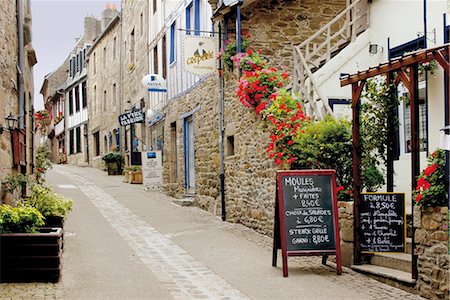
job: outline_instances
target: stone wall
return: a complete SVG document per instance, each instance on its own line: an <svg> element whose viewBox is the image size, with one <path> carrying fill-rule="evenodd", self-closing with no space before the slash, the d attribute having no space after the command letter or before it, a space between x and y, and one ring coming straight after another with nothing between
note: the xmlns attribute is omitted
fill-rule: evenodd
<svg viewBox="0 0 450 300"><path fill-rule="evenodd" d="M183 197L186 192L184 186L185 179L184 174L184 132L182 115L193 112L195 159L195 201L197 206L214 213L220 213L219 168L218 141L218 134L217 77L210 76L197 84L188 92L170 101L165 120L164 159L163 165L164 167L163 175L164 187L167 193L176 197ZM176 123L176 138L172 127Z"/></svg>
<svg viewBox="0 0 450 300"><path fill-rule="evenodd" d="M340 239L342 262L343 265L349 267L353 264L354 237L354 233L353 202L338 201L338 213L340 233Z"/></svg>
<svg viewBox="0 0 450 300"><path fill-rule="evenodd" d="M230 140L234 140L234 154L226 158L225 169L226 190L227 220L243 224L265 234L272 235L273 227L274 203L276 167L272 160L268 160L265 149L269 141L268 135L257 129L259 122L253 110L246 109L238 100L235 93L237 87L238 73L227 75L225 82L225 146ZM302 42L319 29L345 8L345 1L273 0L275 1L258 1L242 8L242 29L250 34L250 40L255 50L262 50L262 54L269 59L269 65L275 67L285 66L292 75L293 61L292 47ZM229 36L234 36L234 20L228 22Z"/></svg>
<svg viewBox="0 0 450 300"><path fill-rule="evenodd" d="M123 81L121 86L122 90L121 94L122 108L122 112L133 107L141 107L141 101L144 105L143 110L145 111L148 106L148 93L142 85L141 78L149 73L149 53L147 48L148 36L148 1L123 0L122 3L122 9L121 13L122 21L121 61L122 67L122 73ZM136 130L135 134L141 141L146 141L146 128L144 123L135 125ZM131 140L128 129L127 132L129 144ZM139 141L140 149L142 151L142 143ZM142 13L143 24L140 23ZM128 149L131 147L128 144Z"/></svg>
<svg viewBox="0 0 450 300"><path fill-rule="evenodd" d="M449 216L447 207L436 207L432 208L423 209L422 212L420 227L416 229L415 235L415 239L417 246L415 251L418 256L418 265L419 277L416 286L421 296L430 299L449 299L450 271L450 263L449 246L448 242L449 238Z"/></svg>
<svg viewBox="0 0 450 300"><path fill-rule="evenodd" d="M103 169L104 165L101 156L114 149L120 149L120 145L116 145L116 131L121 129L118 122L121 107L120 88L120 19L116 17L105 30L89 51L87 86L88 99L93 99L88 107L89 121L89 147L90 159L89 164L93 167ZM99 135L99 143L100 153L96 153L96 141L94 136L97 132ZM92 58L95 53L96 59L96 67L94 73L94 62ZM112 138L111 146L109 142L110 133ZM107 141L106 146L104 142L105 137Z"/></svg>

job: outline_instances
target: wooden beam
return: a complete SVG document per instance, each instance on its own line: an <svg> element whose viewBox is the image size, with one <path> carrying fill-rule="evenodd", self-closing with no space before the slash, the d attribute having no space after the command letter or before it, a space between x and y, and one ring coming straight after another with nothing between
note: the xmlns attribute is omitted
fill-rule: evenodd
<svg viewBox="0 0 450 300"><path fill-rule="evenodd" d="M396 81L397 83L397 80L401 81L405 86L408 90L411 85L411 81L409 77L406 73L405 70L402 69L397 72L398 77L397 75Z"/></svg>
<svg viewBox="0 0 450 300"><path fill-rule="evenodd" d="M368 70L351 75L341 79L341 86L344 86L355 83L368 78L387 73L391 71L396 71L404 67L407 67L416 63L421 63L428 62L436 58L438 51L443 55L447 55L450 50L443 48L444 49L426 50L422 50L422 52L412 54L391 62L385 63L380 65L376 67L370 68Z"/></svg>
<svg viewBox="0 0 450 300"><path fill-rule="evenodd" d="M438 51L435 55L435 58L437 62L443 67L445 72L449 72L450 66L450 64L442 53L442 51Z"/></svg>
<svg viewBox="0 0 450 300"><path fill-rule="evenodd" d="M360 194L362 187L360 172L361 156L360 133L360 96L366 81L352 83L352 114L353 116L352 121L353 125L352 128L353 160L353 185L354 207L354 264L361 264L361 260L360 239L359 234L360 222L358 217L359 213Z"/></svg>

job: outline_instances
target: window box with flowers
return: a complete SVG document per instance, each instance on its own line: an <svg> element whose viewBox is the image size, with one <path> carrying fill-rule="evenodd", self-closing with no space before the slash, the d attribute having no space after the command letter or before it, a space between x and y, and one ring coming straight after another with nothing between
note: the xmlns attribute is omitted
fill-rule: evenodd
<svg viewBox="0 0 450 300"><path fill-rule="evenodd" d="M58 124L62 119L63 121L64 116L63 116L62 112L59 112L57 116L55 118L55 122L54 120L55 125Z"/></svg>
<svg viewBox="0 0 450 300"><path fill-rule="evenodd" d="M47 128L51 123L52 117L51 113L44 109L35 113L35 115L34 115L36 120L37 128L41 130L42 133L46 133L47 129Z"/></svg>

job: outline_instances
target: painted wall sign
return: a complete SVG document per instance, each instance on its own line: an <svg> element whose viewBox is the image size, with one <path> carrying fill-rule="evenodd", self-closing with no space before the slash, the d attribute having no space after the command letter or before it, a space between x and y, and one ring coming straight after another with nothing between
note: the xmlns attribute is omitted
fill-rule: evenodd
<svg viewBox="0 0 450 300"><path fill-rule="evenodd" d="M162 186L162 151L148 151L146 152L142 152L142 164L143 180L143 184L144 188L156 188Z"/></svg>
<svg viewBox="0 0 450 300"><path fill-rule="evenodd" d="M360 244L362 253L376 253L380 252L401 253L405 252L406 232L405 197L405 193L361 193L361 201L359 205L360 235Z"/></svg>
<svg viewBox="0 0 450 300"><path fill-rule="evenodd" d="M144 123L144 114L142 110L141 109L137 109L130 112L123 114L120 115L118 119L119 119L119 122L120 126L124 126L129 125L136 123Z"/></svg>
<svg viewBox="0 0 450 300"><path fill-rule="evenodd" d="M276 266L277 249L281 247L283 260L283 276L288 277L287 256L316 255L322 255L325 263L327 255L336 255L337 261L337 273L342 274L340 250L335 175L335 170L300 170L298 171L281 171L277 173L277 186L273 257L273 266Z"/></svg>
<svg viewBox="0 0 450 300"><path fill-rule="evenodd" d="M142 79L142 83L144 87L146 87L148 92L167 92L166 81L163 77L158 74L147 74L149 75L145 75Z"/></svg>
<svg viewBox="0 0 450 300"><path fill-rule="evenodd" d="M183 66L186 71L196 75L200 75L201 76L215 73L217 70L217 37L205 37L187 35L183 37Z"/></svg>

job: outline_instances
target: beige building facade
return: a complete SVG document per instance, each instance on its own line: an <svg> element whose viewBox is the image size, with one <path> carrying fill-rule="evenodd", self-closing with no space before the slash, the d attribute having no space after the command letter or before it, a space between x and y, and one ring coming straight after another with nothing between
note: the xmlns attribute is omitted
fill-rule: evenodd
<svg viewBox="0 0 450 300"><path fill-rule="evenodd" d="M97 168L103 168L102 155L110 151L117 150L121 150L121 130L118 120L122 105L121 96L121 80L120 73L122 66L120 63L120 37L120 16L116 9L107 8L103 13L102 27L102 32L96 40L87 55L88 65L87 75L88 95L90 102L88 111L89 125L89 141L90 165Z"/></svg>
<svg viewBox="0 0 450 300"><path fill-rule="evenodd" d="M3 30L0 39L0 85L0 182L9 174L19 172L25 174L33 173L34 162L35 140L33 98L34 93L33 78L33 66L37 63L35 51L32 46L31 15L31 9L29 1L16 1L9 0L1 2L0 11L0 26ZM6 119L8 115L17 120L9 125Z"/></svg>

